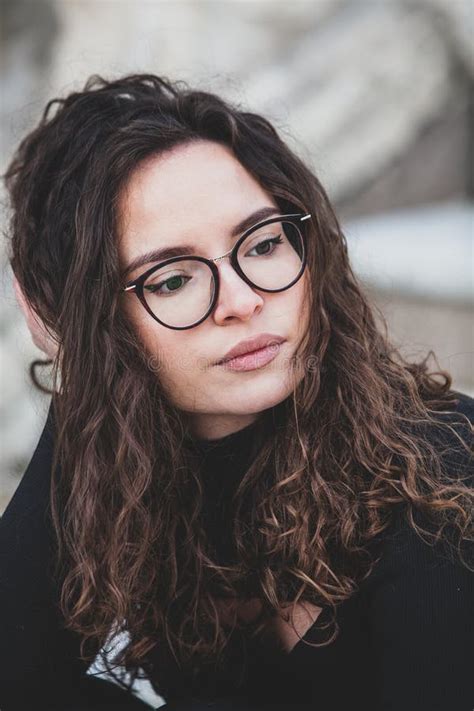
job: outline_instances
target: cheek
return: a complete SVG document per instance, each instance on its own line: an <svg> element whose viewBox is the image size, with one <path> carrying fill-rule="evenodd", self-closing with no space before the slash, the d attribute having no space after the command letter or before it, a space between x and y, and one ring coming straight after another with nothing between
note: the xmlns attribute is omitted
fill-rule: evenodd
<svg viewBox="0 0 474 711"><path fill-rule="evenodd" d="M191 329L180 331L167 328L151 318L143 308L137 299L136 303L126 304L124 308L126 317L132 325L134 332L147 353L150 366L163 381L177 387L186 385L190 380L198 378L205 364L199 353L206 350L200 348L198 334Z"/></svg>
<svg viewBox="0 0 474 711"><path fill-rule="evenodd" d="M199 375L199 370L197 360L191 338L186 331L175 331L149 320L142 320L137 326L139 337L148 354L148 361L151 369L160 379L164 387L174 394L175 398L183 388L189 388L189 384L197 379Z"/></svg>
<svg viewBox="0 0 474 711"><path fill-rule="evenodd" d="M131 323L135 334L146 354L146 360L149 371L158 379L171 401L178 407L182 409L193 409L196 396L196 389L206 391L203 379L206 375L198 355L199 351L199 345L196 334L192 330L186 331L174 331L163 326L149 317L137 300L137 304L126 304L126 316Z"/></svg>
<svg viewBox="0 0 474 711"><path fill-rule="evenodd" d="M139 337L150 357L157 371L162 376L168 378L172 375L173 371L180 367L180 354L182 351L182 345L179 340L180 332L175 332L157 323L155 324L149 320L147 321L142 321L138 326Z"/></svg>
<svg viewBox="0 0 474 711"><path fill-rule="evenodd" d="M143 308L136 298L133 302L129 302L124 305L124 310L125 316L131 325L140 343L154 363L158 364L159 360L167 361L172 353L177 344L173 342L174 331L168 329L152 319Z"/></svg>

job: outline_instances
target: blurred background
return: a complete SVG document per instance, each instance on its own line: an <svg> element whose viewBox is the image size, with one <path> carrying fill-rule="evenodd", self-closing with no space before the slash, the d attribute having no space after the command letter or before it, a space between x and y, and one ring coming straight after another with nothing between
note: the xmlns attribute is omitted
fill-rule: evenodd
<svg viewBox="0 0 474 711"><path fill-rule="evenodd" d="M215 92L269 118L292 148L311 166L326 187L345 229L354 267L366 289L387 319L393 340L406 356L417 360L433 349L440 367L451 371L455 388L474 396L473 289L473 141L474 3L470 0L298 0L292 3L269 0L236 1L90 0L1 0L1 130L0 164L3 173L18 141L36 123L47 100L80 88L91 73L114 77L126 72L147 71L186 81L197 87ZM0 474L0 513L4 510L31 457L44 424L50 398L32 390L27 372L30 361L41 355L32 342L13 293L4 237L0 251L2 300L0 310L1 401L0 412L1 461Z"/></svg>

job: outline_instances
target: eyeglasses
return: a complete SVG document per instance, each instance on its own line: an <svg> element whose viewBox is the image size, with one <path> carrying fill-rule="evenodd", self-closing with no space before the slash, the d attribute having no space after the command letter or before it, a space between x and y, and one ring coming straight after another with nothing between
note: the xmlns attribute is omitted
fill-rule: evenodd
<svg viewBox="0 0 474 711"><path fill-rule="evenodd" d="M170 258L153 266L134 280L127 283L121 290L134 293L148 313L163 326L176 330L184 330L197 326L211 314L218 300L220 283L216 262L228 257L235 271L250 286L264 292L280 292L290 288L302 277L306 264L306 237L300 226L302 222L311 218L311 214L298 213L276 216L260 222L245 231L239 238L233 248L223 255L212 259L191 255Z"/></svg>

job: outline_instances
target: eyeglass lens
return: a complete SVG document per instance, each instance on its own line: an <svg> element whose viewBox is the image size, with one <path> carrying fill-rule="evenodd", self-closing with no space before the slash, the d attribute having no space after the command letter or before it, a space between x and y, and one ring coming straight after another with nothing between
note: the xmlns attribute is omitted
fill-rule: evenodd
<svg viewBox="0 0 474 711"><path fill-rule="evenodd" d="M148 277L143 286L143 294L148 306L161 322L172 327L188 327L202 319L208 311L214 297L215 283L212 271L204 262L189 259L171 263L155 271ZM256 288L280 291L284 289L301 275L304 258L304 249L303 240L298 227L292 222L282 221L266 225L253 232L240 244L237 254L237 261L243 272Z"/></svg>

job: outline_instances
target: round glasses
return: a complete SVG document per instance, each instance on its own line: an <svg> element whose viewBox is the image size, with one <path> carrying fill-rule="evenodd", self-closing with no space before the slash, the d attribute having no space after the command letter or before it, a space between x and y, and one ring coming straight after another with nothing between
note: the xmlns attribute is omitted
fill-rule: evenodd
<svg viewBox="0 0 474 711"><path fill-rule="evenodd" d="M290 214L270 218L260 222L244 232L229 252L213 259L190 255L170 258L150 268L136 279L126 284L122 290L135 293L147 312L163 326L177 330L184 330L197 326L211 314L217 302L219 294L219 273L215 263L227 257L237 274L252 287L265 292L281 292L293 286L303 274L306 264L306 242L299 224L310 218L311 214Z"/></svg>

